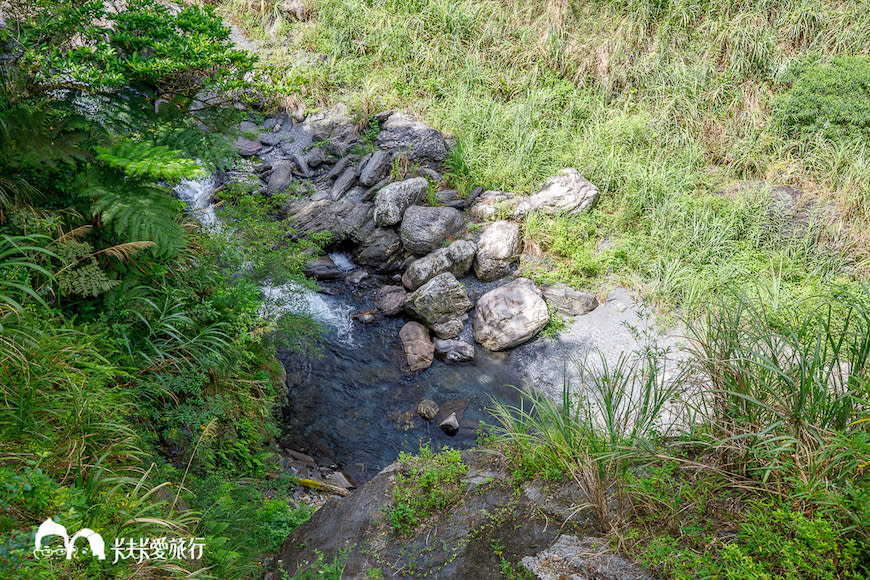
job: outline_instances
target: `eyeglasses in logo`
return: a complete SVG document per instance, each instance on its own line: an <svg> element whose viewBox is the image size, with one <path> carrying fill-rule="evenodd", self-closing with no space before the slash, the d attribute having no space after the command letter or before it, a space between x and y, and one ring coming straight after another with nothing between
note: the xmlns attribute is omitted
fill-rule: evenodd
<svg viewBox="0 0 870 580"><path fill-rule="evenodd" d="M40 525L35 536L35 543L34 556L38 559L40 555L46 553L42 546L43 539L53 536L60 536L63 540L66 559L71 559L76 550L75 543L80 538L85 538L88 542L91 554L96 556L100 560L105 560L105 543L101 535L88 528L83 528L70 537L65 526L59 524L49 518Z"/></svg>

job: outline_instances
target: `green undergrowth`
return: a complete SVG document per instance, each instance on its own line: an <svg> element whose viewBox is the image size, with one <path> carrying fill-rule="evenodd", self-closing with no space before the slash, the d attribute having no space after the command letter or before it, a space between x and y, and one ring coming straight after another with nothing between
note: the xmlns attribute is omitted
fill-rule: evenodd
<svg viewBox="0 0 870 580"><path fill-rule="evenodd" d="M599 290L617 282L642 290L663 307L694 310L725 287L778 277L787 282L782 290L799 300L824 279L867 276L866 236L870 185L870 146L866 132L868 17L864 4L851 0L831 9L825 2L649 2L562 2L442 0L328 0L308 4L301 21L281 15L278 3L225 0L221 9L275 49L263 72L278 89L313 108L344 101L363 127L373 113L390 108L407 110L458 139L443 169L449 184L465 192L476 186L529 194L563 167L575 167L603 192L597 208L584 218L535 219L526 225L526 239L554 258L542 267L530 267L526 272L541 281L562 280ZM809 196L834 201L843 231L832 230L820 223L785 236L782 216L768 210L765 195L751 191L734 199L715 193L746 179L803 186Z"/></svg>
<svg viewBox="0 0 870 580"><path fill-rule="evenodd" d="M815 299L802 304L779 303L770 288L760 288L750 294L732 294L693 321L683 320L688 329L688 355L678 368L668 352L650 345L645 351L610 362L594 355L575 363L584 388L576 391L567 383L559 403L532 389L527 405L518 406L496 405L496 446L507 458L517 482L539 479L557 485L573 481L581 492L576 502L595 517L599 530L611 538L614 546L660 574L675 578L863 578L870 574L867 546L870 541L870 434L868 418L870 411L870 290L865 286L856 294L839 287L826 287L822 307Z"/></svg>
<svg viewBox="0 0 870 580"><path fill-rule="evenodd" d="M458 450L446 448L436 453L427 444L421 446L419 454L415 456L402 452L399 457L400 470L396 476L393 491L393 502L387 511L390 524L395 533L407 536L412 535L418 527L435 514L455 503L460 499L465 485L461 480L467 469Z"/></svg>
<svg viewBox="0 0 870 580"><path fill-rule="evenodd" d="M283 232L260 220L272 209L240 197L226 200L229 237L200 226L173 195L175 185L234 165L238 158L232 145L240 114L232 107L253 62L229 43L229 32L210 8L187 6L171 12L155 10L152 2L133 0L118 8L98 1L81 3L13 2L0 33L0 122L0 536L0 578L255 577L289 532L311 514L288 499L294 480L283 476L274 446L275 410L282 394L284 372L276 358L276 328L308 330L288 335L288 344L311 345L317 329L300 318L282 321L265 313L259 279L299 280L300 253L315 244L289 244ZM107 560L83 553L80 539L74 558L33 553L35 532L49 517L73 534L85 527L103 536ZM149 543L200 537L203 553L150 558ZM145 557L114 562L114 540L146 541ZM217 100L205 107L193 97L207 93ZM242 232L259 243L244 246ZM62 545L51 536L51 549Z"/></svg>

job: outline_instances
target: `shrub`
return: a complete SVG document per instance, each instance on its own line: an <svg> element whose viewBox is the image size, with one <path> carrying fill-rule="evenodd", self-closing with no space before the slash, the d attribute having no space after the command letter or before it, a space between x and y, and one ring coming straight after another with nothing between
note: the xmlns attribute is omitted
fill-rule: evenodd
<svg viewBox="0 0 870 580"><path fill-rule="evenodd" d="M793 133L819 133L832 140L855 140L870 141L870 59L866 56L838 57L826 63L816 59L810 59L800 62L787 71L782 80L790 87L774 100L775 115L780 124Z"/></svg>

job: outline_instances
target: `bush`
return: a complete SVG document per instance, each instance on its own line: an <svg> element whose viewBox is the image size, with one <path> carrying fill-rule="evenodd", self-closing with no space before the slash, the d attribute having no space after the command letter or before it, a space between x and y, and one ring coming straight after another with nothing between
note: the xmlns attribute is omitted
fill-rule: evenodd
<svg viewBox="0 0 870 580"><path fill-rule="evenodd" d="M786 73L783 80L790 87L774 100L775 118L788 130L795 133L819 133L832 140L858 140L870 142L870 58L863 56L838 57L827 63L812 58L792 66Z"/></svg>

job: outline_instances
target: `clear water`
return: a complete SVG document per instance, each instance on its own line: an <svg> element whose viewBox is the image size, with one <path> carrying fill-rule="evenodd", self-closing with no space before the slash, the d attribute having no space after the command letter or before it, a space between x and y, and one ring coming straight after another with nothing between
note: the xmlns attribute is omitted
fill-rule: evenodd
<svg viewBox="0 0 870 580"><path fill-rule="evenodd" d="M343 322L328 328L324 340L322 357L306 358L286 352L278 354L288 373L287 402L284 409L282 444L309 454L324 465L336 465L357 481L365 481L394 460L401 451L416 452L422 442L465 448L475 445L479 421L493 422L487 411L493 400L519 403L519 393L509 385L523 385L515 358L509 353L490 353L478 345L476 361L469 363L451 363L435 360L430 368L418 373L403 372L403 353L397 334L407 319L379 317L375 324L364 325L352 320L349 334ZM425 397L442 406L467 401L459 433L452 437L442 432L435 422L427 422L415 414L417 403ZM331 287L342 292L333 296L321 295L330 313L367 311L371 309L371 295L378 282L374 281L369 289L356 290L337 282Z"/></svg>

